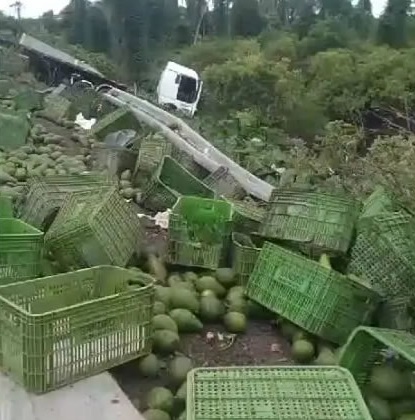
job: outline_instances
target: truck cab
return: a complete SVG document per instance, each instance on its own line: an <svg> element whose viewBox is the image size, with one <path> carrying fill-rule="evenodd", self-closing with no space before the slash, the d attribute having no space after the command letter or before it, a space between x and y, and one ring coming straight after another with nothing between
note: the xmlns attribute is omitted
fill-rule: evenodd
<svg viewBox="0 0 415 420"><path fill-rule="evenodd" d="M192 117L197 110L197 106L200 99L203 83L196 71L176 63L169 61L166 66L161 75L157 89L157 96L159 104L166 107L180 110Z"/></svg>

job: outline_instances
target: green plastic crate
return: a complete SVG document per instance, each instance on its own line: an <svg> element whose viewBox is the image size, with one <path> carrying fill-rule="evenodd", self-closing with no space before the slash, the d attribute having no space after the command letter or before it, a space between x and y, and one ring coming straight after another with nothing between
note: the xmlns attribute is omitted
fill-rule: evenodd
<svg viewBox="0 0 415 420"><path fill-rule="evenodd" d="M1 135L0 142L0 148L5 151L17 149L25 144L30 132L30 121L26 111L22 110L17 111L13 110L0 109L0 131Z"/></svg>
<svg viewBox="0 0 415 420"><path fill-rule="evenodd" d="M259 230L260 234L267 238L285 241L302 246L307 246L312 254L324 252L332 254L345 254L348 250L353 237L356 222L360 212L360 203L350 198L346 198L336 195L305 191L275 190L268 205L266 215Z"/></svg>
<svg viewBox="0 0 415 420"><path fill-rule="evenodd" d="M206 198L214 198L214 192L196 178L173 158L169 156L164 156L162 162L150 183L143 193L142 199L146 208L155 211L164 211L168 208L172 208L179 197L183 195L196 196Z"/></svg>
<svg viewBox="0 0 415 420"><path fill-rule="evenodd" d="M149 136L147 136L142 140L136 164L135 172L140 171L144 172L148 174L152 174L156 171L163 159L164 155L170 155L173 147L171 143L169 143L165 137L159 133Z"/></svg>
<svg viewBox="0 0 415 420"><path fill-rule="evenodd" d="M54 93L50 93L44 97L44 110L41 111L42 116L51 121L57 122L65 117L70 109L71 103L69 100L59 95Z"/></svg>
<svg viewBox="0 0 415 420"><path fill-rule="evenodd" d="M234 232L232 235L232 267L238 281L238 285L246 285L258 259L261 249L255 245L249 236Z"/></svg>
<svg viewBox="0 0 415 420"><path fill-rule="evenodd" d="M195 177L199 179L203 179L207 176L208 171L199 165L190 155L176 147L170 142L160 133L155 133L155 134L145 137L142 141L137 159L135 172L137 177L139 171L149 174L153 174L162 162L164 156L168 155L172 157L186 169Z"/></svg>
<svg viewBox="0 0 415 420"><path fill-rule="evenodd" d="M247 234L256 233L259 231L261 223L264 219L266 214L266 210L265 206L258 205L253 202L246 200L247 201L228 199L225 198L225 200L232 204L234 210L233 213L233 227L234 231L235 231Z"/></svg>
<svg viewBox="0 0 415 420"><path fill-rule="evenodd" d="M364 285L318 263L273 244L266 242L262 249L257 262L249 280L246 290L246 296L309 332L334 343L343 343L356 326L370 323L374 312L380 301L380 296L368 286Z"/></svg>
<svg viewBox="0 0 415 420"><path fill-rule="evenodd" d="M109 188L117 186L117 179L109 177L108 175L94 174L89 174L85 175L63 175L47 177L34 177L28 181L26 197L19 207L18 215L21 219L34 226L40 229L45 230L61 207L65 199L70 193L87 190L93 190L105 186Z"/></svg>
<svg viewBox="0 0 415 420"><path fill-rule="evenodd" d="M379 291L386 301L384 309L392 315L386 319L389 323L382 325L397 328L405 328L406 323L403 319L409 319L406 313L410 305L410 301L415 295L415 220L408 214L401 212L385 213L369 218L362 219L358 225L358 230L356 240L352 248L348 272L365 279L375 288ZM398 306L395 301L400 302Z"/></svg>
<svg viewBox="0 0 415 420"><path fill-rule="evenodd" d="M12 199L10 196L4 195L0 195L0 218L13 218L14 214L14 208L13 204Z"/></svg>
<svg viewBox="0 0 415 420"><path fill-rule="evenodd" d="M187 380L187 420L215 420L219 419L236 420L372 420L360 391L351 374L345 369L336 366L330 367L302 367L292 366L258 367L247 367L199 368L189 372Z"/></svg>
<svg viewBox="0 0 415 420"><path fill-rule="evenodd" d="M397 210L397 206L392 199L391 195L387 193L383 186L377 186L373 192L363 203L362 211L360 217L362 218L367 217L371 217L387 212L392 212Z"/></svg>
<svg viewBox="0 0 415 420"><path fill-rule="evenodd" d="M232 205L223 201L184 196L180 198L170 214L167 244L167 254L168 262L178 265L200 267L211 269L215 269L219 267L230 240L230 236L232 215Z"/></svg>
<svg viewBox="0 0 415 420"><path fill-rule="evenodd" d="M111 147L104 144L99 144L94 147L91 153L93 165L93 169L97 171L103 171L112 176L119 176L123 171L133 169L135 166L138 154L138 151L132 148L120 147Z"/></svg>
<svg viewBox="0 0 415 420"><path fill-rule="evenodd" d="M233 177L228 168L221 166L215 171L206 177L203 181L203 183L213 190L218 198L221 196L236 200L241 200L247 195L246 192L236 179Z"/></svg>
<svg viewBox="0 0 415 420"><path fill-rule="evenodd" d="M19 281L38 276L40 272L43 247L43 233L37 229L20 220L11 218L0 219L0 283L2 285Z"/></svg>
<svg viewBox="0 0 415 420"><path fill-rule="evenodd" d="M154 289L153 280L150 276L130 270L109 266L101 266L8 285L0 288L0 368L30 392L43 393L93 375L129 361L151 351L151 322L154 297Z"/></svg>
<svg viewBox="0 0 415 420"><path fill-rule="evenodd" d="M349 370L362 390L367 383L368 383L371 371L374 366L385 361L385 360L393 355L400 356L402 366L406 365L413 371L415 368L415 336L407 332L395 330L369 327L358 327L353 332L342 349L339 359L339 365Z"/></svg>
<svg viewBox="0 0 415 420"><path fill-rule="evenodd" d="M173 158L188 171L196 178L204 183L204 179L208 176L209 173L210 172L194 160L193 156L189 155L187 152L180 149L176 147L174 147L170 155Z"/></svg>
<svg viewBox="0 0 415 420"><path fill-rule="evenodd" d="M91 134L96 137L100 140L104 140L106 136L112 133L125 129L131 129L137 131L141 131L141 125L135 116L131 111L130 106L124 106L105 116L94 125L91 130Z"/></svg>
<svg viewBox="0 0 415 420"><path fill-rule="evenodd" d="M68 196L51 227L45 236L45 243L56 259L63 267L75 269L84 267L109 264L124 267L135 253L139 254L144 235L140 221L132 205L124 200L115 188L111 189L104 188L100 189L73 193Z"/></svg>

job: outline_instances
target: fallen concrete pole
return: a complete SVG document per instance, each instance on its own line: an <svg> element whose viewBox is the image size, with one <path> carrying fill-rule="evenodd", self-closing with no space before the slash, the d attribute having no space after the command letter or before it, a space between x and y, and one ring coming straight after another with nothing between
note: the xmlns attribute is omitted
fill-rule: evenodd
<svg viewBox="0 0 415 420"><path fill-rule="evenodd" d="M258 178L233 161L217 149L179 118L156 106L147 101L125 92L117 89L111 89L108 93L104 95L108 100L117 105L129 105L135 113L138 119L149 125L158 129L164 133L166 138L186 152L191 154L200 165L211 171L213 166L223 166L228 168L230 172L249 194L264 201L269 201L272 192L275 187ZM179 134L169 128L169 126L173 126L177 127ZM191 148L184 148L184 142Z"/></svg>

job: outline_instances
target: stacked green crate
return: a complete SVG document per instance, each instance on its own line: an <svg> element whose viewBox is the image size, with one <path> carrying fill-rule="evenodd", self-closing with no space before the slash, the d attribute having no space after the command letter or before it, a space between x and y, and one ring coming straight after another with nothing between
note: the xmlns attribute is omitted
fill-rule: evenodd
<svg viewBox="0 0 415 420"><path fill-rule="evenodd" d="M73 192L88 190L93 190L105 186L109 188L113 187L117 185L117 180L106 175L94 174L86 175L61 175L44 178L34 177L28 181L26 196L19 209L19 217L31 225L43 230L49 219L53 220L53 218L62 205L66 197Z"/></svg>
<svg viewBox="0 0 415 420"><path fill-rule="evenodd" d="M0 220L0 283L1 285L15 282L25 280L29 278L37 277L40 273L43 247L43 233L37 229L20 220L11 218L4 218Z"/></svg>
<svg viewBox="0 0 415 420"><path fill-rule="evenodd" d="M348 250L354 234L355 224L360 212L360 204L353 199L331 194L326 194L308 191L275 190L268 205L267 212L258 232L264 237L291 243L297 246L306 247L311 254L325 252L335 254L345 254Z"/></svg>
<svg viewBox="0 0 415 420"><path fill-rule="evenodd" d="M124 267L135 253L139 253L144 234L138 217L134 208L121 197L116 188L103 188L93 190L73 193L68 196L57 216L45 237L45 243L56 259L63 267L76 268L109 264Z"/></svg>
<svg viewBox="0 0 415 420"><path fill-rule="evenodd" d="M392 213L382 213L376 216L360 219L358 226L356 240L351 252L351 257L348 272L366 279L372 286L378 290L385 299L385 312L389 316L383 317L382 326L401 329L406 329L411 323L410 311L415 294L415 221L412 216L401 211Z"/></svg>
<svg viewBox="0 0 415 420"><path fill-rule="evenodd" d="M353 377L347 370L340 367L317 367L275 366L268 367L251 366L247 367L197 368L189 373L187 383L186 415L187 420L215 420L219 419L234 420L341 420L372 420L371 416Z"/></svg>
<svg viewBox="0 0 415 420"><path fill-rule="evenodd" d="M230 238L232 215L232 206L224 201L185 196L180 198L174 207L170 216L168 235L168 261L173 264L200 267L212 269L218 268L229 243Z"/></svg>
<svg viewBox="0 0 415 420"><path fill-rule="evenodd" d="M13 379L31 392L42 393L74 382L78 380L107 370L120 364L127 362L151 351L151 320L153 312L154 294L153 280L150 276L134 271L111 266L102 266L30 280L0 287L0 366L2 370L8 372Z"/></svg>
<svg viewBox="0 0 415 420"><path fill-rule="evenodd" d="M164 156L161 164L147 187L143 193L142 199L146 208L155 211L162 211L173 207L179 197L183 195L196 196L206 198L213 198L215 193L205 185L182 166L174 159L169 156Z"/></svg>
<svg viewBox="0 0 415 420"><path fill-rule="evenodd" d="M262 249L257 262L249 280L246 290L247 296L258 303L309 332L334 343L343 343L356 326L370 324L381 297L367 284L347 277L314 261L275 245L267 242Z"/></svg>

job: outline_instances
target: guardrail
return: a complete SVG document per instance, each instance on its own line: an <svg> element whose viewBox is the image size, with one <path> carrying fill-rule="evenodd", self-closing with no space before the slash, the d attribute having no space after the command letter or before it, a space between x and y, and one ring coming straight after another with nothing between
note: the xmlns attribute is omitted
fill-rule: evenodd
<svg viewBox="0 0 415 420"><path fill-rule="evenodd" d="M118 106L130 106L137 119L160 131L173 143L178 147L192 156L196 162L211 172L213 172L221 166L227 167L230 172L249 194L264 201L269 201L272 192L274 188L273 186L255 176L243 168L217 149L208 141L179 118L145 100L123 91L114 88L104 95L105 99ZM177 132L169 127L173 126L177 128Z"/></svg>

